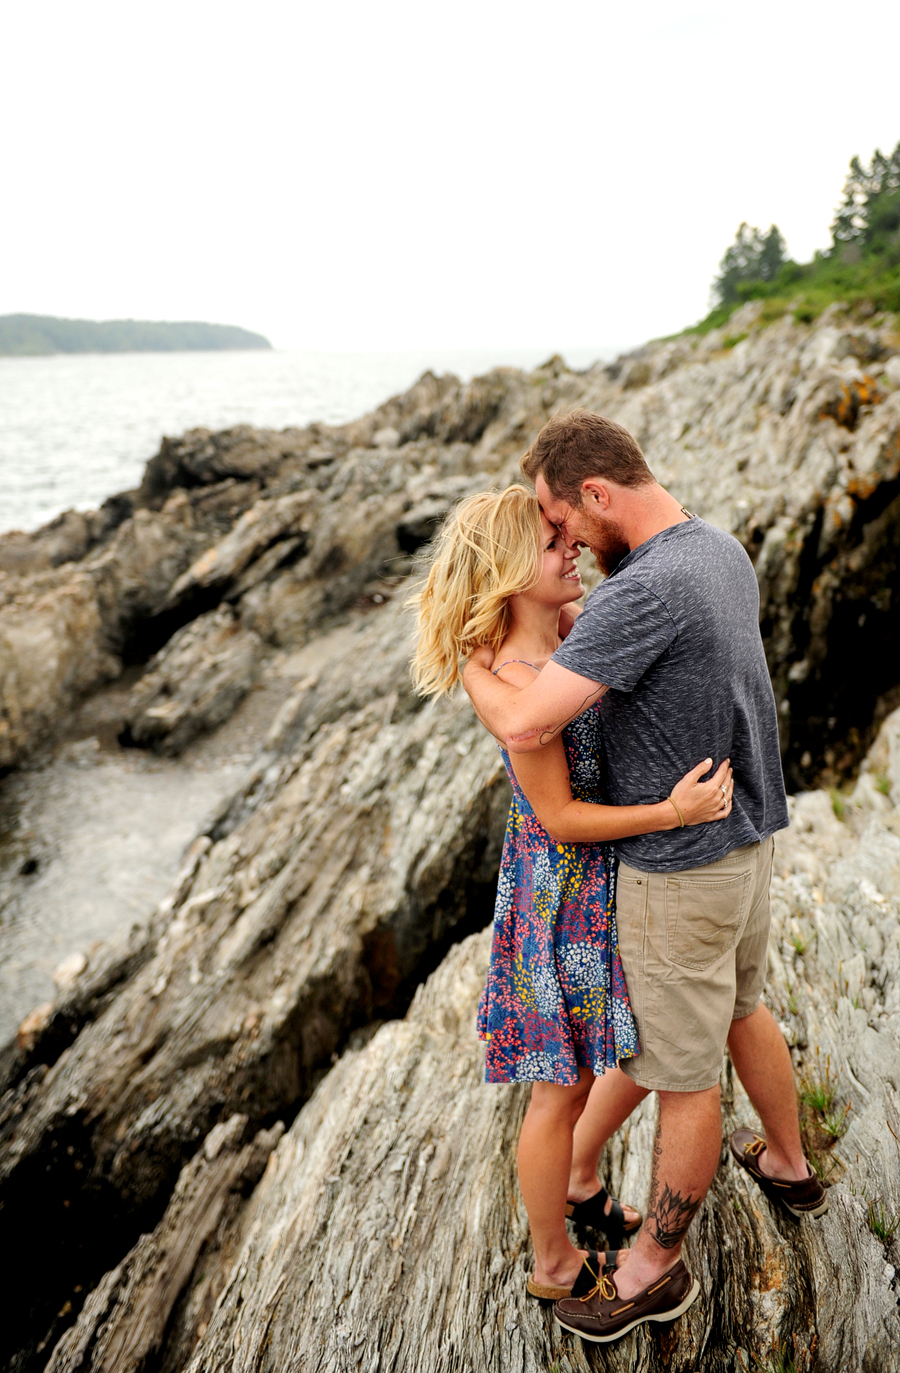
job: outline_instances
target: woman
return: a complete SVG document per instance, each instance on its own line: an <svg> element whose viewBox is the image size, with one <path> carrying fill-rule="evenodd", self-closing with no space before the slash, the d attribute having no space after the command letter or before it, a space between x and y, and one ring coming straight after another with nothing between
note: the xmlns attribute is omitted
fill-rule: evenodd
<svg viewBox="0 0 900 1373"><path fill-rule="evenodd" d="M599 1254L573 1247L564 1219L604 1231L614 1245L641 1224L640 1214L610 1198L596 1176L601 1147L644 1095L616 1065L640 1051L618 952L613 897L614 858L609 840L723 818L730 812L731 774L725 763L707 783L698 781L711 762L699 763L660 804L620 807L601 804L600 702L570 724L560 738L538 752L511 756L500 746L514 792L499 874L490 969L478 1012L478 1033L486 1043L487 1082L532 1082L532 1095L519 1140L518 1174L535 1250L535 1272L528 1282L529 1294L546 1299L584 1295L597 1281L601 1265L617 1263L617 1248ZM460 660L484 643L492 647L501 679L524 688L548 661L574 620L583 588L575 562L579 554L543 516L535 496L520 485L467 498L446 521L435 543L426 583L417 596L419 641L413 664L414 679L421 694L447 693L458 681ZM539 820L552 802L552 836Z"/></svg>

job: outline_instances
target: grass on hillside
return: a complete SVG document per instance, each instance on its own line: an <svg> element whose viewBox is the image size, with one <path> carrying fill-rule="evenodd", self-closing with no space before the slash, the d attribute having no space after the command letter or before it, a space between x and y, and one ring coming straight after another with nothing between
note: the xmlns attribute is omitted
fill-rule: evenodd
<svg viewBox="0 0 900 1373"><path fill-rule="evenodd" d="M699 323L686 329L683 333L703 335L726 324L733 313L749 300L764 301L758 324L765 325L791 312L797 322L812 323L832 304L844 303L852 313L868 314L885 312L900 314L900 264L889 264L874 257L853 263L818 254L810 264L787 263L770 283L751 283L741 291L742 299L730 304L717 306Z"/></svg>
<svg viewBox="0 0 900 1373"><path fill-rule="evenodd" d="M841 200L831 227L832 242L829 250L816 253L811 262L800 264L787 257L785 240L774 223L767 231L743 222L722 260L712 287L719 302L701 322L683 332L703 335L726 324L735 310L750 301L762 301L757 328L790 312L799 323L811 323L831 305L843 304L857 319L900 314L900 142L889 156L876 149L868 166L858 157L852 157Z"/></svg>

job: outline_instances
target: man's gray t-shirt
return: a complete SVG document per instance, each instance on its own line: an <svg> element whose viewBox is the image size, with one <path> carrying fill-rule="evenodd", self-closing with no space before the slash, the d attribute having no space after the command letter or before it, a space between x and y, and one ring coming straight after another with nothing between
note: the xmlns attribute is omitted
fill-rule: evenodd
<svg viewBox="0 0 900 1373"><path fill-rule="evenodd" d="M731 759L735 782L732 813L724 820L618 840L615 850L629 865L647 871L671 872L707 864L743 845L760 841L789 824L780 758L776 710L758 625L759 597L756 576L747 554L735 538L695 517L664 530L630 552L610 577L594 590L554 660L571 671L609 688L602 705L608 796L613 805L655 803L666 798L682 775L705 758Z"/></svg>

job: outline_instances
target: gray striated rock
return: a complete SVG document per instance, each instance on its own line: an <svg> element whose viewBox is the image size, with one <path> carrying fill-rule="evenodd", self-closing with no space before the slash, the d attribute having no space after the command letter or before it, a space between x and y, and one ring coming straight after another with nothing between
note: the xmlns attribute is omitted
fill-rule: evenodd
<svg viewBox="0 0 900 1373"><path fill-rule="evenodd" d="M355 425L268 434L241 427L218 436L199 429L177 442L167 440L149 466L141 489L118 502L119 523L106 508L95 516L65 516L35 536L9 535L0 538L0 767L11 765L54 737L60 719L86 692L119 674L123 654L132 659L160 648L178 628L225 600L240 606L241 622L272 646L300 647L315 630L344 615L373 579L409 569L397 529L407 508L436 495L444 502L484 480L510 452L502 447L473 462L473 444L519 374L503 370L463 388L455 378L424 377L411 391ZM55 527L78 522L84 557L55 568ZM369 447L385 417L396 420L403 450Z"/></svg>
<svg viewBox="0 0 900 1373"><path fill-rule="evenodd" d="M198 1258L214 1234L223 1248L242 1234L242 1193L253 1190L274 1147L284 1130L281 1124L258 1134L252 1142L243 1143L248 1118L236 1115L213 1129L180 1177L163 1220L152 1235L145 1235L124 1261L90 1294L81 1320L60 1340L47 1366L48 1373L91 1368L116 1373L144 1367L156 1356L165 1338L169 1366L175 1345L170 1322L188 1276L195 1272ZM206 1280L199 1303L195 1292L190 1315L209 1314L218 1291ZM183 1367L192 1352L189 1344L174 1367Z"/></svg>
<svg viewBox="0 0 900 1373"><path fill-rule="evenodd" d="M9 1230L23 1251L23 1278L38 1233L27 1181L45 1158L59 1158L40 1194L39 1209L57 1235L58 1284L72 1269L85 1275L82 1205L93 1210L92 1232L103 1253L119 1231L98 1219L96 1195L112 1215L153 1216L208 1130L230 1113L249 1114L255 1128L296 1109L354 1028L405 1005L422 970L448 942L489 919L508 793L499 754L464 702L424 707L411 693L406 668L408 622L402 604L389 604L323 643L319 667L301 680L245 787L195 847L189 869L124 967L113 995L80 994L79 977L65 989L66 1014L46 1013L8 1058L7 1130L0 1146L0 1191ZM41 1337L64 1302L49 1271L46 1284L13 1304L26 1329L11 1321L2 1335L7 1351Z"/></svg>
<svg viewBox="0 0 900 1373"><path fill-rule="evenodd" d="M528 1088L487 1087L472 1024L490 950L487 930L457 946L418 993L408 1014L345 1053L278 1143L243 1218L221 1225L234 1244L214 1242L215 1220L201 1234L209 1250L178 1269L183 1288L175 1346L193 1353L188 1372L266 1373L307 1366L436 1373L450 1366L491 1370L598 1367L596 1352L555 1328L548 1312L524 1294L530 1260L526 1218L514 1184L515 1144ZM830 1183L830 1211L820 1220L795 1222L775 1211L726 1155L689 1239L686 1260L702 1281L704 1296L670 1331L642 1330L603 1352L603 1367L723 1371L788 1363L809 1373L893 1373L900 1334L896 1289L900 1216L900 942L900 814L882 790L859 787L840 823L825 792L794 800L794 829L779 838L768 1000L787 1028L802 1090L808 1150ZM163 1313L146 1314L160 1281L151 1275L123 1309L110 1306L109 1291L140 1273L164 1244L183 1252L193 1214L183 1200L208 1172L209 1143L185 1168L163 1220L101 1284L47 1366L56 1373L87 1369L137 1373L144 1328L161 1329ZM607 1161L615 1190L642 1205L648 1184L655 1109L651 1098L618 1135ZM725 1132L755 1120L727 1063L722 1078ZM900 761L899 711L885 724L876 751L894 773ZM95 1339L98 1352L82 1363L71 1357ZM104 1351L114 1347L131 1353L113 1365ZM204 1297L212 1287L219 1295L213 1311Z"/></svg>
<svg viewBox="0 0 900 1373"><path fill-rule="evenodd" d="M644 349L625 387L614 367L573 374L556 358L529 376L503 368L468 385L426 374L414 389L352 425L275 433L197 431L163 447L115 528L95 535L84 557L55 566L37 538L37 571L23 571L20 537L0 579L0 766L33 752L71 702L138 653L162 649L133 697L133 724L163 718L158 746L177 747L177 728L210 725L249 672L247 645L302 660L302 677L274 723L249 779L195 844L187 867L147 933L71 977L4 1058L8 1088L0 1118L0 1196L22 1283L0 1336L17 1369L39 1368L81 1303L70 1282L98 1293L60 1357L81 1359L126 1338L112 1302L143 1269L133 1253L139 1232L155 1232L183 1173L208 1133L237 1113L254 1133L302 1109L285 1141L356 1140L348 1158L365 1159L364 1101L387 1152L426 1156L425 1099L452 1081L477 1146L454 1134L449 1168L428 1177L427 1202L460 1226L436 1270L435 1301L458 1293L460 1324L493 1332L471 1361L530 1364L541 1318L518 1303L526 1260L520 1211L485 1230L489 1196L513 1197L510 1159L487 1148L475 1050L458 1030L395 1022L313 1088L358 1029L403 1009L446 945L487 921L508 793L496 750L462 701L422 707L406 679L409 623L401 604L412 551L455 497L514 476L518 455L546 417L561 405L588 403L634 427L659 475L692 508L739 534L756 560L789 764L796 778L859 758L879 698L897 683L890 636L896 631L897 388L879 356L871 377L853 362L857 328L833 315L813 331L788 321L756 333L752 308L737 325L748 338L682 339ZM890 1148L882 1125L895 1109L895 890L896 718L881 734L840 823L823 791L796 800L797 829L783 847L770 992L805 1074L837 1074L837 1108L853 1099L847 1136L832 1147L823 1121L809 1117L810 1140L844 1188L817 1239L795 1252L757 1198L732 1207L740 1179L713 1195L691 1257L725 1288L727 1317L691 1316L687 1337L662 1338L677 1367L733 1367L797 1336L812 1368L883 1368L880 1339L894 1338L883 1267L893 1252L865 1221L872 1196L893 1215L900 1201L881 1179ZM268 1367L226 1297L211 1325L201 1270L256 1311L251 1278L263 1244L232 1212L228 1232L212 1230L181 1273L159 1367L181 1368L191 1349L212 1368L241 1339L243 1367ZM407 1358L394 1297L419 1300L428 1271L410 1258L398 1275L385 1212L398 1188L389 1162L355 1176L348 1198L372 1242L369 1290L387 1294L367 1333L351 1321L321 1358ZM312 1238L296 1280L322 1263L336 1287L359 1280L344 1229L324 1224L325 1174L311 1161L304 1199L266 1179L259 1203ZM634 1196L645 1186L651 1121L639 1118L612 1151L613 1179ZM307 1349L313 1337L277 1220L272 1220L270 1273L299 1299L287 1334ZM399 1117L376 1081L366 1097L352 1064L390 1067L422 1106ZM461 1027L471 1014L475 969L456 962L434 985ZM865 1293L843 1333L823 1309L826 1284ZM422 1359L466 1358L439 1320ZM518 1097L508 1093L491 1118L503 1141L514 1136ZM865 345L873 359L894 347L884 328ZM410 1245L425 1243L419 1217L409 1209ZM56 1237L50 1261L37 1246L47 1230ZM180 713L165 728L165 691ZM657 1347L641 1335L648 1369ZM556 1342L549 1359L576 1359ZM460 1198L485 1199L469 1216ZM459 1276L464 1257L479 1285ZM250 1267L233 1266L239 1242ZM309 1205L325 1226L308 1229Z"/></svg>
<svg viewBox="0 0 900 1373"><path fill-rule="evenodd" d="M58 733L60 718L93 687L120 674L122 653L132 625L153 615L162 605L173 581L200 550L204 534L189 501L183 494L173 496L160 513L140 510L123 523L108 542L85 559L25 578L8 572L0 575L0 768L12 764Z"/></svg>
<svg viewBox="0 0 900 1373"><path fill-rule="evenodd" d="M315 492L307 490L280 497L260 499L241 515L223 539L210 547L171 587L165 605L172 606L196 596L200 589L229 588L236 597L253 586L305 543L315 517Z"/></svg>
<svg viewBox="0 0 900 1373"><path fill-rule="evenodd" d="M210 730L229 718L234 708L258 678L261 669L263 645L258 635L243 627L231 609L226 604L183 627L151 661L145 674L132 692L125 717L128 741L173 756L181 752L200 732Z"/></svg>
<svg viewBox="0 0 900 1373"><path fill-rule="evenodd" d="M869 375L848 351L855 338L853 327L834 311L810 332L787 319L754 332L758 304L750 304L728 323L732 338L749 328L749 335L723 354L724 330L693 344L683 339L644 350L643 362L650 370L649 383L624 395L601 368L589 373L581 403L615 416L638 436L657 475L691 509L738 536L755 559L761 590L761 624L780 708L786 764L794 786L813 780L817 766L846 771L857 758L878 697L896 686L897 538L900 515L900 394L878 364ZM900 348L898 337L886 331L875 336L883 356Z"/></svg>
<svg viewBox="0 0 900 1373"><path fill-rule="evenodd" d="M793 785L808 785L823 771L844 776L859 762L896 680L897 538L900 521L900 390L893 371L900 341L888 328L863 328L832 308L813 329L786 319L761 330L758 303L750 303L722 331L650 345L614 365L572 374L557 357L530 375L503 367L466 385L426 373L411 390L353 424L269 433L242 426L219 435L200 430L163 444L140 488L91 515L68 514L35 535L0 538L0 767L34 750L78 697L116 672L119 658L147 656L187 622L226 599L267 646L295 648L340 619L381 577L408 572L408 556L431 534L451 501L470 490L515 478L518 457L550 413L566 405L585 404L627 423L642 443L657 474L688 506L741 538L757 565L762 598L762 626L780 707L786 763Z"/></svg>

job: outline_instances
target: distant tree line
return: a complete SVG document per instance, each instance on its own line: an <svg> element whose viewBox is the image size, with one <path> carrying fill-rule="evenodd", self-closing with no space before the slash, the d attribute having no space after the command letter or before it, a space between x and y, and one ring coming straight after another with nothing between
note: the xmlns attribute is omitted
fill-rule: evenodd
<svg viewBox="0 0 900 1373"><path fill-rule="evenodd" d="M261 335L233 326L194 322L169 322L129 320L93 321L24 314L0 315L0 355L13 356L75 353L162 352L188 350L222 350L271 349L271 343Z"/></svg>
<svg viewBox="0 0 900 1373"><path fill-rule="evenodd" d="M720 264L719 273L714 282L714 290L720 305L733 304L747 298L743 290L746 286L771 282L787 260L785 241L777 226L772 224L766 233L743 222L738 229L734 244L728 248Z"/></svg>
<svg viewBox="0 0 900 1373"><path fill-rule="evenodd" d="M856 156L850 162L850 172L845 182L842 202L831 227L834 248L841 251L845 260L858 260L863 254L882 255L894 261L900 261L900 142L888 158L876 149L870 167L865 167Z"/></svg>
<svg viewBox="0 0 900 1373"><path fill-rule="evenodd" d="M801 317L811 317L832 300L844 299L850 304L866 300L877 309L900 311L900 142L889 157L876 150L868 167L857 157L853 158L831 229L832 242L828 250L816 253L812 263L798 264L787 255L785 240L775 223L766 232L745 222L740 225L734 242L725 252L712 286L716 307L700 327L712 327L724 321L738 303L751 299L802 297Z"/></svg>

